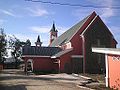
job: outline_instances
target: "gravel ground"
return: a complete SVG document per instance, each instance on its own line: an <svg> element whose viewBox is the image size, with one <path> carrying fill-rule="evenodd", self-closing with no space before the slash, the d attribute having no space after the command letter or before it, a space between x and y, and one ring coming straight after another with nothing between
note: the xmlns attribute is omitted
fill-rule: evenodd
<svg viewBox="0 0 120 90"><path fill-rule="evenodd" d="M5 69L7 70L3 70L0 74L0 90L91 90L86 88L80 87L79 87L75 84L79 82L78 79L78 77L72 76L65 74L58 74L42 75L25 75L23 71L22 70L10 69Z"/></svg>

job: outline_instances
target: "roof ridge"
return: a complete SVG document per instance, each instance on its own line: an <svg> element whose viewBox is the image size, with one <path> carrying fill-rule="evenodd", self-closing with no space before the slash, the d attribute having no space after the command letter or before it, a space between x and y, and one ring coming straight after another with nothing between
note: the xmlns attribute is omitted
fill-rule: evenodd
<svg viewBox="0 0 120 90"><path fill-rule="evenodd" d="M94 12L96 11L93 12L89 15L80 21L78 23L74 25L69 29L62 34L56 39L52 42L50 46L56 46L61 45L66 42L70 41L71 39L79 30L91 16L94 15L96 16L97 14Z"/></svg>
<svg viewBox="0 0 120 90"><path fill-rule="evenodd" d="M80 23L86 19L87 19L81 26L85 25L84 24L89 18L91 16L94 14L96 15L94 17L97 15L95 11L94 11L89 15L87 16L83 19L71 27L71 28L75 27L75 26L80 24ZM78 29L74 34L73 36L72 34L72 37L68 40L69 42L72 38L78 31ZM81 28L80 26L79 30ZM90 20L90 22L91 22L91 21Z"/></svg>

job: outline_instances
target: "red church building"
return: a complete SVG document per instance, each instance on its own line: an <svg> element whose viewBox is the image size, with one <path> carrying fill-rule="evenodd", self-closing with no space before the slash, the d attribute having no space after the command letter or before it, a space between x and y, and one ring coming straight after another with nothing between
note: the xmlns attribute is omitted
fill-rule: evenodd
<svg viewBox="0 0 120 90"><path fill-rule="evenodd" d="M92 47L112 48L116 48L116 46L117 42L112 34L104 23L98 15L94 12L93 12L81 21L79 22L68 30L58 37L57 36L58 31L55 29L55 25L54 22L52 28L50 31L50 43L48 47L45 47L41 46L42 42L41 43L39 35L36 44L36 46L24 46L22 50L22 58L24 59L26 67L30 64L32 68L33 71L47 71L51 72L53 71L71 73L104 73L105 71L105 56L100 54L92 53Z"/></svg>

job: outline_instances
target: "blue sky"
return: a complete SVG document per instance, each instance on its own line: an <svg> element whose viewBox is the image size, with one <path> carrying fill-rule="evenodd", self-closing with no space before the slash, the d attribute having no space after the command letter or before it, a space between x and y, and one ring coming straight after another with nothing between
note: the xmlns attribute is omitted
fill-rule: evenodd
<svg viewBox="0 0 120 90"><path fill-rule="evenodd" d="M101 17L104 22L108 27L113 34L116 40L120 43L120 12L120 8L116 9L111 8L114 6L120 6L120 1L118 0L58 0L44 0L42 1L47 1L63 3L79 4L84 5L96 5L106 6L110 8L101 8L83 7L79 7L65 6L57 5L45 4L38 2L34 2L22 0L0 0L0 27L3 28L4 28L6 34L10 35L14 35L19 39L23 41L26 41L26 39L30 39L33 45L36 40L38 35L40 35L41 39L42 43L43 41L43 46L47 46L49 43L49 32L52 26L53 21L55 22L56 26L57 30L58 28L59 35L61 34L68 29L81 20L85 17L90 14L94 11ZM120 47L120 44L118 44L118 47Z"/></svg>

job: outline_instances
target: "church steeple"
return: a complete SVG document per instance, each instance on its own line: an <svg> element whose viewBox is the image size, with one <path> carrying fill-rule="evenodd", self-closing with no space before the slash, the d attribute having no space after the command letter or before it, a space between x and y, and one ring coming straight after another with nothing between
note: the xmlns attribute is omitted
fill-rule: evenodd
<svg viewBox="0 0 120 90"><path fill-rule="evenodd" d="M54 40L57 38L57 32L58 32L56 28L55 27L54 21L51 29L50 32L50 42L49 46L53 41Z"/></svg>
<svg viewBox="0 0 120 90"><path fill-rule="evenodd" d="M56 28L55 30L55 25L53 21L53 25L50 31L51 32L58 32Z"/></svg>
<svg viewBox="0 0 120 90"><path fill-rule="evenodd" d="M36 46L41 47L42 43L40 39L40 38L39 34L36 42L35 41Z"/></svg>

